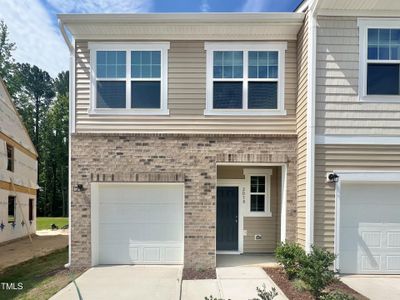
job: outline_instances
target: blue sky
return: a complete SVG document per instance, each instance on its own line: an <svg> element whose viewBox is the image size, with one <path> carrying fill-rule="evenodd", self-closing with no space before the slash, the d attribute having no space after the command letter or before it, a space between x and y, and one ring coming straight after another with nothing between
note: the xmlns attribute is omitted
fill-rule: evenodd
<svg viewBox="0 0 400 300"><path fill-rule="evenodd" d="M293 11L302 0L0 0L0 19L4 20L9 28L11 40L17 43L17 49L14 54L17 62L28 62L48 71L54 77L58 72L68 69L69 57L67 48L59 32L56 13L105 13L120 12L129 13L164 12L261 12L272 11L276 12Z"/></svg>

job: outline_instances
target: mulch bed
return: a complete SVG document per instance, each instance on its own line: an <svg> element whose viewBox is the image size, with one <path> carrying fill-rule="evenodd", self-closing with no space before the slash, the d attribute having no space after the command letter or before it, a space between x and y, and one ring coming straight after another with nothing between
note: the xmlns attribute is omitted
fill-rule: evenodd
<svg viewBox="0 0 400 300"><path fill-rule="evenodd" d="M289 300L314 300L313 296L307 291L299 291L294 287L292 282L288 280L286 275L282 268L278 267L279 268L273 267L264 268L264 270L282 291L286 295ZM343 283L344 282L336 281L328 287L328 291L340 291L352 296L358 300L367 300L369 299L360 294Z"/></svg>
<svg viewBox="0 0 400 300"><path fill-rule="evenodd" d="M215 269L199 269L189 268L185 268L184 267L182 276L183 280L190 280L209 279L216 279L216 273Z"/></svg>

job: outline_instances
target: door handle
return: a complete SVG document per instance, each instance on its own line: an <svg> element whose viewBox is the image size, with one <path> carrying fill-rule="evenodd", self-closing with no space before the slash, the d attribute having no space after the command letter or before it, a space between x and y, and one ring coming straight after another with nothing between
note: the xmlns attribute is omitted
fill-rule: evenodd
<svg viewBox="0 0 400 300"><path fill-rule="evenodd" d="M236 216L235 221L237 224L238 222L238 216Z"/></svg>

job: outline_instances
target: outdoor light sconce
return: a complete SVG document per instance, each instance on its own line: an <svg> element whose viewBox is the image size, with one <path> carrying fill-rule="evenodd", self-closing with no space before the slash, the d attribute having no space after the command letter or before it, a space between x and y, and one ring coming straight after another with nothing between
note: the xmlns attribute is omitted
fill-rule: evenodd
<svg viewBox="0 0 400 300"><path fill-rule="evenodd" d="M85 187L84 189L83 184L78 184L74 186L73 189L74 192L81 192L85 190Z"/></svg>
<svg viewBox="0 0 400 300"><path fill-rule="evenodd" d="M340 176L335 173L328 173L327 176L327 182L331 183L335 183L338 182L339 178L339 177Z"/></svg>

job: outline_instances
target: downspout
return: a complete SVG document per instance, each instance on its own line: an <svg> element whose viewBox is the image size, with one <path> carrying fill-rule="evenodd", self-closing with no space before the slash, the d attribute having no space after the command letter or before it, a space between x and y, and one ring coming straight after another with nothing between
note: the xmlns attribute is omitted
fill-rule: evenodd
<svg viewBox="0 0 400 300"><path fill-rule="evenodd" d="M308 10L309 18L309 24L308 33L309 37L308 46L308 63L309 69L308 69L307 110L307 155L306 172L307 176L306 185L306 225L305 248L306 252L311 252L311 247L314 243L314 197L315 189L314 191L315 171L315 109L316 87L315 88L316 80L316 46L317 32L316 28L317 24L317 9L321 1L316 0L314 1L310 1L309 12Z"/></svg>
<svg viewBox="0 0 400 300"><path fill-rule="evenodd" d="M68 220L69 242L68 255L69 259L67 264L64 266L68 269L71 265L71 223L71 194L72 190L71 185L71 180L72 176L71 171L71 137L75 130L75 46L75 42L72 38L72 42L66 33L65 26L60 19L58 22L61 33L69 49L70 55L69 78L69 127L68 150Z"/></svg>

